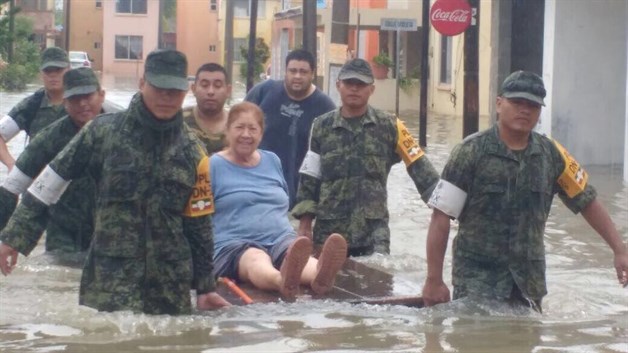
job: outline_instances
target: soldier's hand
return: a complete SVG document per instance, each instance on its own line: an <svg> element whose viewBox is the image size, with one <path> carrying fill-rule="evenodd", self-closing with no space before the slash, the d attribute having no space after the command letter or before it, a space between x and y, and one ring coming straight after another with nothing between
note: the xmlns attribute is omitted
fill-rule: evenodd
<svg viewBox="0 0 628 353"><path fill-rule="evenodd" d="M442 303L449 302L450 300L450 292L448 288L445 283L441 280L434 280L426 279L422 292L422 295L425 306L431 306Z"/></svg>
<svg viewBox="0 0 628 353"><path fill-rule="evenodd" d="M197 295L197 308L200 310L212 310L230 306L232 305L221 296L215 292L210 292L205 294Z"/></svg>
<svg viewBox="0 0 628 353"><path fill-rule="evenodd" d="M0 270L2 274L6 276L11 273L13 269L17 263L18 252L8 245L4 244L5 243L0 243Z"/></svg>
<svg viewBox="0 0 628 353"><path fill-rule="evenodd" d="M310 239L311 240L313 239L312 226L312 221L313 221L312 217L308 215L304 215L300 220L298 229L297 234L299 236L304 236Z"/></svg>
<svg viewBox="0 0 628 353"><path fill-rule="evenodd" d="M618 279L621 285L624 287L628 286L628 251L624 251L624 252L620 254L616 254L614 258L614 266L616 270Z"/></svg>

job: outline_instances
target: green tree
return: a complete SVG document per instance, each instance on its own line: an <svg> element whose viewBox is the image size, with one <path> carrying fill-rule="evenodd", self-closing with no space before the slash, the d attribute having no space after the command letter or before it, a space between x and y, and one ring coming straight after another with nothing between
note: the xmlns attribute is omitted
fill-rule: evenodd
<svg viewBox="0 0 628 353"><path fill-rule="evenodd" d="M264 65L270 57L270 48L265 42L263 38L256 38L255 55L255 61L254 80L259 81L260 74L264 72ZM248 66L248 62L246 58L248 58L248 45L249 39L248 35L246 40L247 46L243 46L239 47L242 58L245 60L240 66L240 74L243 79L246 80Z"/></svg>
<svg viewBox="0 0 628 353"><path fill-rule="evenodd" d="M8 60L8 55L9 48L14 38L13 34L10 31L10 21L12 16L15 16L19 11L18 7L11 12L8 7L4 12L0 13L0 59ZM11 0L0 0L0 9L5 4L9 3Z"/></svg>
<svg viewBox="0 0 628 353"><path fill-rule="evenodd" d="M9 90L22 90L26 88L26 84L32 82L35 78L39 70L40 54L39 46L30 39L33 32L33 23L31 19L24 17L16 16L14 29L13 33L9 33L8 24L0 20L0 43L10 43L10 39L13 38L13 55L12 62L5 65L0 65L0 87ZM8 51L8 44L0 47L0 55L5 59Z"/></svg>

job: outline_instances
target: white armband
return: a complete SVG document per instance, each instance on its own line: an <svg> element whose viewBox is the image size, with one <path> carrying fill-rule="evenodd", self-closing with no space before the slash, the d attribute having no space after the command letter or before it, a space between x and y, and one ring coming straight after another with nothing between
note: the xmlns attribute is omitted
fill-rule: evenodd
<svg viewBox="0 0 628 353"><path fill-rule="evenodd" d="M67 188L70 182L65 180L54 171L50 166L46 166L46 167L33 183L28 189L28 192L38 199L43 203L48 206L56 203Z"/></svg>
<svg viewBox="0 0 628 353"><path fill-rule="evenodd" d="M309 150L308 150L301 166L299 172L303 174L309 175L317 179L321 179L320 160L320 155Z"/></svg>
<svg viewBox="0 0 628 353"><path fill-rule="evenodd" d="M13 194L18 195L23 193L28 187L32 183L33 179L28 176L21 171L18 167L14 166L1 186Z"/></svg>
<svg viewBox="0 0 628 353"><path fill-rule="evenodd" d="M0 121L0 136L6 143L19 133L20 129L14 119L10 115L5 115Z"/></svg>
<svg viewBox="0 0 628 353"><path fill-rule="evenodd" d="M440 179L432 193L427 205L430 207L438 209L451 217L458 218L465 204L467 196L467 193L453 184L445 180Z"/></svg>

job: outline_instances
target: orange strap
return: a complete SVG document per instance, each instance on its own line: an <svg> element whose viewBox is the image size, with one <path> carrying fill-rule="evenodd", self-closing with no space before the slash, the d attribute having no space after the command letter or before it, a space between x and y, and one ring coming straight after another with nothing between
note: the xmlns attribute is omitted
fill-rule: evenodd
<svg viewBox="0 0 628 353"><path fill-rule="evenodd" d="M219 279L222 283L226 284L231 291L244 301L245 304L252 304L253 300L238 286L231 280L225 277L220 277Z"/></svg>

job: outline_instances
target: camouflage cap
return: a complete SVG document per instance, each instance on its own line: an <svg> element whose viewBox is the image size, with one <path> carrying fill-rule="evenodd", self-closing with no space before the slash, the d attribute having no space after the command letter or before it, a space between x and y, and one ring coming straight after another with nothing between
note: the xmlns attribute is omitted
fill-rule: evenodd
<svg viewBox="0 0 628 353"><path fill-rule="evenodd" d="M148 54L145 64L145 71L144 75L146 80L153 86L163 89L174 89L187 91L189 87L187 76L188 63L185 55L179 51L168 49L158 49Z"/></svg>
<svg viewBox="0 0 628 353"><path fill-rule="evenodd" d="M342 80L355 79L359 80L367 84L372 84L374 80L373 74L370 66L368 62L364 60L359 58L355 58L348 61L342 66L338 75L338 80Z"/></svg>
<svg viewBox="0 0 628 353"><path fill-rule="evenodd" d="M63 77L63 81L64 93L63 98L68 98L77 95L89 94L97 91L101 88L99 82L92 68L82 67L80 68L72 69L66 72Z"/></svg>
<svg viewBox="0 0 628 353"><path fill-rule="evenodd" d="M546 92L542 78L536 74L528 71L519 70L519 71L514 72L507 77L502 84L501 89L501 96L505 98L522 98L544 106L544 99L546 95Z"/></svg>
<svg viewBox="0 0 628 353"><path fill-rule="evenodd" d="M48 47L42 52L41 57L41 63L40 70L43 70L49 67L64 68L70 67L68 56L66 51L60 48L56 47Z"/></svg>

